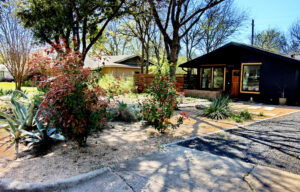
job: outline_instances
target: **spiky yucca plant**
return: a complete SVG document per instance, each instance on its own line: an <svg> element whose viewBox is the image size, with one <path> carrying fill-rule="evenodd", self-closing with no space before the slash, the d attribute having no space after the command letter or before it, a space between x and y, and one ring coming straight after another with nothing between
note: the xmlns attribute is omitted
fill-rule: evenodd
<svg viewBox="0 0 300 192"><path fill-rule="evenodd" d="M231 110L229 106L230 101L231 101L229 97L228 96L224 96L222 95L212 100L212 102L209 107L205 108L202 114L200 115L213 119L217 119L217 120L221 119L225 119L230 117L232 113L231 114Z"/></svg>

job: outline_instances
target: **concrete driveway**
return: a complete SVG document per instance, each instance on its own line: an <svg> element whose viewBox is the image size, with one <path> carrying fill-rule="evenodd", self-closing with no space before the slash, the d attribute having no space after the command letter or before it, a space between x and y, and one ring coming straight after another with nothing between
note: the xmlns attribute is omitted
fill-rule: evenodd
<svg viewBox="0 0 300 192"><path fill-rule="evenodd" d="M292 191L296 192L300 191L300 175L293 174L288 172L262 166L256 166L250 163L246 163L235 159L214 155L209 153L174 145L165 149L164 151L153 153L152 154L130 160L120 164L98 177L65 190L74 192L85 191L268 191L273 192Z"/></svg>

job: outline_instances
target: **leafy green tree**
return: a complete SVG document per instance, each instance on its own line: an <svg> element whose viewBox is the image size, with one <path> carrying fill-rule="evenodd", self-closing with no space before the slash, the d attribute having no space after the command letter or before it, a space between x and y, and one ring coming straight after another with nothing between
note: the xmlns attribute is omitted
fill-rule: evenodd
<svg viewBox="0 0 300 192"><path fill-rule="evenodd" d="M130 54L135 51L132 50L131 41L133 40L132 37L122 33L125 29L124 30L125 27L121 22L117 21L112 21L103 33L102 37L97 40L97 41L92 48L92 51L91 51L93 55L98 55L103 52L108 55L123 55Z"/></svg>
<svg viewBox="0 0 300 192"><path fill-rule="evenodd" d="M37 0L19 0L17 3L17 14L18 16L27 28L31 28L35 37L40 40L41 43L47 43L51 45L54 43L58 44L61 39L65 40L66 47L73 48L76 52L80 52L82 61L84 60L87 54L92 47L103 34L104 31L110 22L129 11L129 7L124 5L125 0Z"/></svg>
<svg viewBox="0 0 300 192"><path fill-rule="evenodd" d="M263 49L275 52L279 52L284 53L287 51L287 41L285 35L279 31L275 29L271 29L263 31L262 31L254 36L254 46L256 46Z"/></svg>
<svg viewBox="0 0 300 192"><path fill-rule="evenodd" d="M104 45L104 49L112 55L125 55L127 52L129 48L129 44L131 40L132 42L132 37L126 34L121 33L126 29L124 28L126 28L124 24L120 22L116 21L113 21L109 27L108 27L106 35L107 41Z"/></svg>

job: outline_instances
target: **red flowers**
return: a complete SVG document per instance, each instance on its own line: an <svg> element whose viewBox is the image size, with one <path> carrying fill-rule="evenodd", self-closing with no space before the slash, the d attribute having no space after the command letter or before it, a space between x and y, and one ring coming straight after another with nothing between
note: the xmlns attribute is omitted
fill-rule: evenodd
<svg viewBox="0 0 300 192"><path fill-rule="evenodd" d="M187 112L183 112L179 114L185 118L189 119L188 115L187 117Z"/></svg>
<svg viewBox="0 0 300 192"><path fill-rule="evenodd" d="M51 55L44 56L40 54L35 55L31 62L34 63L36 75L34 79L37 87L45 91L45 97L41 105L46 121L54 124L55 127L60 128L64 136L75 139L80 145L84 145L87 137L91 129L97 129L102 125L106 118L106 108L108 104L106 100L101 99L106 92L95 83L96 81L95 77L91 76L91 72L89 69L83 68L83 63L80 55L69 48L64 48L64 43L57 45L53 44L57 50L61 50L61 54L51 57Z"/></svg>
<svg viewBox="0 0 300 192"><path fill-rule="evenodd" d="M143 118L148 121L148 124L154 125L155 128L161 132L164 132L170 124L174 128L179 126L182 122L184 117L182 116L175 126L169 120L172 116L177 106L177 101L178 93L173 82L169 80L168 76L157 75L153 80L151 85L149 89L149 94L151 95L143 104Z"/></svg>

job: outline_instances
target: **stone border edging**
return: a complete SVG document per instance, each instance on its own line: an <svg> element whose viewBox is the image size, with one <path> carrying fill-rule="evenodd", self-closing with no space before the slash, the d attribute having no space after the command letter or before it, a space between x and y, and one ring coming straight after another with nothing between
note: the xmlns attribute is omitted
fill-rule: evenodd
<svg viewBox="0 0 300 192"><path fill-rule="evenodd" d="M37 182L27 183L18 181L14 181L9 179L1 179L0 182L0 191L7 192L23 191L21 192L34 191L55 191L62 190L75 185L96 177L105 173L111 171L111 167L105 167L92 171L72 177L65 179L56 181L48 182Z"/></svg>

